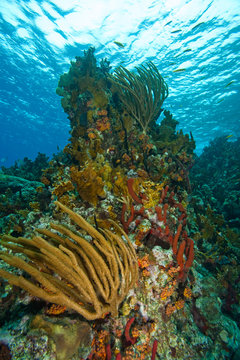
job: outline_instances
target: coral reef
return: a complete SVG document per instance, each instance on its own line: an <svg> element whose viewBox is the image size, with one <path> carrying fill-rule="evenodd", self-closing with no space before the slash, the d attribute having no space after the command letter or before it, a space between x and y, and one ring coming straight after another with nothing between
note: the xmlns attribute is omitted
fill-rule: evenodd
<svg viewBox="0 0 240 360"><path fill-rule="evenodd" d="M196 158L195 164L191 172L191 179L194 185L194 195L198 196L207 203L214 207L219 214L223 214L225 218L230 226L240 228L240 175L240 158L235 155L240 153L240 137L231 142L226 136L215 138L204 150L200 157Z"/></svg>
<svg viewBox="0 0 240 360"><path fill-rule="evenodd" d="M42 175L42 171L48 167L48 158L45 154L41 153L38 153L38 154L34 161L31 160L26 157L21 161L20 160L15 162L15 163L12 167L8 168L2 166L1 169L2 172L7 175L15 176L26 179L26 180L35 181L40 181L41 175Z"/></svg>
<svg viewBox="0 0 240 360"><path fill-rule="evenodd" d="M14 231L16 235L20 235L24 230L24 221L28 213L32 210L37 212L46 211L50 202L51 195L46 186L42 182L32 181L11 175L0 173L0 231L3 232L3 228L5 232Z"/></svg>
<svg viewBox="0 0 240 360"><path fill-rule="evenodd" d="M98 64L94 55L94 48L90 48L71 62L69 71L61 76L56 90L71 125L69 144L46 164L40 154L37 163L43 163L42 170L35 173L34 178L23 180L26 175L19 164L13 169L4 169L1 195L1 227L4 234L0 243L0 301L0 336L6 356L16 359L116 360L193 359L225 360L238 359L240 338L239 217L238 189L239 183L239 160L236 156L240 141L230 142L225 138L216 139L199 158L194 154L195 142L192 136L175 129L178 123L167 109L163 110L161 105L168 94L168 86L153 63L144 64L131 71L121 67L111 73L111 65L105 58ZM33 229L37 229L38 235L32 237ZM56 211L55 201L63 213ZM33 165L24 161L28 169Z"/></svg>

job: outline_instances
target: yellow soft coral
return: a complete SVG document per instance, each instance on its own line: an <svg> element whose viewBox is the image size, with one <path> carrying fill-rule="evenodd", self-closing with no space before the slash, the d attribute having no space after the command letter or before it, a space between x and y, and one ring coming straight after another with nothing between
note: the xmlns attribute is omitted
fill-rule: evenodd
<svg viewBox="0 0 240 360"><path fill-rule="evenodd" d="M113 192L115 196L120 197L128 198L129 194L127 184L127 179L125 175L120 171L117 171L113 179Z"/></svg>
<svg viewBox="0 0 240 360"><path fill-rule="evenodd" d="M100 198L105 198L106 195L104 189L104 184L102 179L94 167L92 162L89 162L83 170L79 170L74 166L71 167L70 172L72 181L74 182L77 188L79 194L83 200L88 202L93 205L96 206Z"/></svg>
<svg viewBox="0 0 240 360"><path fill-rule="evenodd" d="M163 188L165 184L164 183L164 182L157 184L149 180L147 181L142 181L141 185L143 190L143 192L145 195L145 199L143 199L143 201L144 207L148 209L148 208L155 207L158 203L160 199L160 195Z"/></svg>
<svg viewBox="0 0 240 360"><path fill-rule="evenodd" d="M56 184L56 185L52 193L57 196L58 199L62 197L65 193L74 189L74 187L72 183L70 182L72 181L68 181L66 182L61 182L60 184Z"/></svg>

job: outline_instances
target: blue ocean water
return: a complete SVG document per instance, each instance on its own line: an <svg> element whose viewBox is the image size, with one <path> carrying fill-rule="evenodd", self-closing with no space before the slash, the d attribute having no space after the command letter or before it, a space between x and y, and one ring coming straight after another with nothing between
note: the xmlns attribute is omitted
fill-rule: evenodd
<svg viewBox="0 0 240 360"><path fill-rule="evenodd" d="M240 0L167 0L163 1L147 0L124 0L120 1L98 0L81 1L77 0L44 0L0 0L0 22L1 32L0 55L1 59L0 74L1 78L0 101L1 130L0 135L0 165L9 166L16 160L26 156L34 160L39 151L50 155L66 145L69 134L69 121L60 104L60 100L55 92L60 74L68 70L70 61L93 45L96 49L95 54L99 61L103 58L110 60L113 69L120 64L131 69L145 61L153 61L169 85L169 96L163 105L165 109L170 110L185 133L191 131L196 141L198 154L215 136L226 135L233 139L240 135L240 109L239 94L240 72ZM115 41L122 43L123 47L118 46Z"/></svg>

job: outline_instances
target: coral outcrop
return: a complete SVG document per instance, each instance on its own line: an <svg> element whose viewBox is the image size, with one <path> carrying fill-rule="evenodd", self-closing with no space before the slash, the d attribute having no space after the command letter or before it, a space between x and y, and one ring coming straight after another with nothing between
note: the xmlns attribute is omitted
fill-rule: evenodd
<svg viewBox="0 0 240 360"><path fill-rule="evenodd" d="M15 360L24 355L25 359L90 359L94 360L127 359L139 360L170 359L232 359L237 356L240 339L239 308L239 246L238 213L234 202L234 216L227 212L231 224L227 224L221 210L228 209L232 195L237 194L238 178L237 161L231 151L240 143L230 144L222 140L215 142L218 146L198 160L194 153L195 143L192 135L177 129L178 122L167 109L162 109L163 101L168 95L168 86L153 63L142 64L131 71L121 66L112 72L109 62L104 58L99 65L94 56L94 48L90 48L71 62L69 71L61 76L56 91L62 98L61 103L69 119L71 128L69 143L44 167L40 177L41 183L30 192L28 204L19 202L22 190L17 191L17 200L21 207L10 206L15 195L11 187L10 177L1 198L4 202L2 217L3 236L0 245L0 276L6 279L0 281L1 309L0 319L2 328L0 335ZM222 165L229 166L230 181L214 200L213 190L224 182L220 177ZM32 237L32 229L37 229L39 235ZM63 212L55 211L54 201ZM82 326L79 315L85 318ZM215 169L212 164L221 164ZM206 189L205 178L209 182ZM86 340L81 332L86 332Z"/></svg>

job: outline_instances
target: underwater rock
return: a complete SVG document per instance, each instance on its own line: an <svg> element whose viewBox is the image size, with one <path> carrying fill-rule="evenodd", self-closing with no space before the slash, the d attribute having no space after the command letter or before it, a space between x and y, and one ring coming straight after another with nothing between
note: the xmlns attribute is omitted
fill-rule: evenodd
<svg viewBox="0 0 240 360"><path fill-rule="evenodd" d="M23 178L18 177L9 175L7 175L0 173L0 194L1 194L5 193L7 189L12 189L10 190L14 193L18 192L21 193L21 198L22 196L23 201L32 201L32 196L33 192L35 195L36 191L36 188L41 187L44 185L40 182L34 181L30 181Z"/></svg>
<svg viewBox="0 0 240 360"><path fill-rule="evenodd" d="M13 221L12 214L16 215L18 219L14 220L15 224L18 224L22 229L19 233L23 230L23 224L17 220L24 220L28 212L32 210L36 212L44 211L48 205L50 201L51 193L43 183L36 181L32 181L19 177L0 173L0 216L1 220L0 228L5 229L4 231L9 231L6 227L7 224Z"/></svg>
<svg viewBox="0 0 240 360"><path fill-rule="evenodd" d="M72 356L78 352L78 355L84 358L88 355L92 337L90 325L86 322L78 320L72 320L68 318L53 318L41 315L37 315L32 321L30 325L31 331L32 332L42 333L46 334L53 343L53 347L55 348L56 358L58 360L69 360Z"/></svg>

